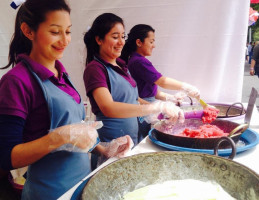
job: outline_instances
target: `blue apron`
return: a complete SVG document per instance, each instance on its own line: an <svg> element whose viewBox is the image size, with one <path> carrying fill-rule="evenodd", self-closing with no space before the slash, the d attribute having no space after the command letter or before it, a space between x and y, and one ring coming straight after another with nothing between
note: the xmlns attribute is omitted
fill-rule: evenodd
<svg viewBox="0 0 259 200"><path fill-rule="evenodd" d="M75 152L61 151L58 151L50 153L28 167L27 176L22 195L22 199L30 200L50 200L59 198L63 194L84 178L86 176L90 173L90 164L88 154ZM25 60L24 62L29 70L37 80L41 87L48 106L51 122L50 129L54 129L60 126L79 122L85 118L85 111L82 102L79 104L69 95L56 86L49 80L42 81L30 67L28 63ZM65 74L65 79L74 87L67 76Z"/></svg>
<svg viewBox="0 0 259 200"><path fill-rule="evenodd" d="M156 101L155 96L151 97L141 98L151 103L155 101L155 99Z"/></svg>
<svg viewBox="0 0 259 200"><path fill-rule="evenodd" d="M151 129L151 124L147 123L144 119L144 117L139 117L139 123L138 121L139 125L138 123L139 127L138 138L138 142L141 142L148 134ZM155 101L155 97L154 96L152 97L141 98L151 103Z"/></svg>
<svg viewBox="0 0 259 200"><path fill-rule="evenodd" d="M138 121L137 117L127 118L112 118L104 116L102 112L98 112L96 115L96 119L103 122L103 127L100 129L98 129L100 140L104 142L108 142L121 136L130 135L135 145L138 143ZM138 92L137 87L133 87L128 81L119 74L113 70L110 66L106 66L105 64L95 57L94 59L103 65L107 70L109 78L111 89L111 94L114 101L118 102L122 102L132 104L138 104Z"/></svg>

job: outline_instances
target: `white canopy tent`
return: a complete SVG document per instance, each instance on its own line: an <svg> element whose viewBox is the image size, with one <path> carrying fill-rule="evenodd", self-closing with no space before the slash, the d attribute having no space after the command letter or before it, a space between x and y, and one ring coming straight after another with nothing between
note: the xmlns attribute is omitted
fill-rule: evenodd
<svg viewBox="0 0 259 200"><path fill-rule="evenodd" d="M62 61L69 73L72 80L85 101L86 99L83 78L84 65L86 53L83 41L83 35L96 17L100 14L106 12L112 12L124 18L126 33L136 24L143 23L151 25L156 31L156 47L153 52L153 55L149 58L154 65L163 75L187 82L196 86L201 90L201 97L209 102L234 102L241 101L245 57L245 50L247 35L248 19L250 0L244 0L145 0L133 0L129 1L123 0L69 0L72 10L71 14L72 22L72 41L66 52ZM9 5L12 0L0 0L0 66L4 66L7 62L9 42L14 28L14 21L17 10L13 10ZM0 77L6 72L1 70Z"/></svg>

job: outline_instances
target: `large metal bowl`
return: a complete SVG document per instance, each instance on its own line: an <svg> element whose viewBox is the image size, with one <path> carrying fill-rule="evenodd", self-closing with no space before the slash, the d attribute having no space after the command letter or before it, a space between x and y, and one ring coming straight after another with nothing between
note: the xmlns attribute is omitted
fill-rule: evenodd
<svg viewBox="0 0 259 200"><path fill-rule="evenodd" d="M201 119L186 119L182 124L180 123L175 125L171 128L167 130L165 126L161 125L161 123L158 123L154 125L154 129L152 131L152 135L158 140L167 144L177 146L190 148L207 149L213 149L220 138L194 138L181 136L177 136L177 134L181 133L185 128L194 129L198 129L201 125L202 127L203 123ZM229 137L236 143L237 143L242 133L247 129L248 125L244 124L241 125L232 121L216 119L216 120L209 124L214 125L215 125L226 133L234 133ZM223 142L220 146L220 148L229 148L229 143L227 142Z"/></svg>
<svg viewBox="0 0 259 200"><path fill-rule="evenodd" d="M242 200L259 200L259 175L250 169L234 161L213 155L197 153L183 152L160 152L139 154L118 160L108 165L99 171L89 180L82 193L82 200L117 200L122 199L123 195L134 190L151 184L162 183L169 180L173 180L194 179L204 181L215 181L222 186L223 189L235 198ZM186 192L188 192L188 188L186 188Z"/></svg>

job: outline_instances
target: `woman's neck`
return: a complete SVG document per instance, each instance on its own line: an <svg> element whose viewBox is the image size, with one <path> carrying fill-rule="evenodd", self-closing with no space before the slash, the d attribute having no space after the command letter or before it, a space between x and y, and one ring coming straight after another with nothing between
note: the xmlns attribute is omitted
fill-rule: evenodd
<svg viewBox="0 0 259 200"><path fill-rule="evenodd" d="M137 53L142 56L145 57L147 55L144 55L142 51L138 49L137 48L136 53Z"/></svg>
<svg viewBox="0 0 259 200"><path fill-rule="evenodd" d="M113 64L111 65L117 66L117 64L116 59L111 59L108 57L101 55L99 55L101 59L102 59L108 63Z"/></svg>
<svg viewBox="0 0 259 200"><path fill-rule="evenodd" d="M55 66L55 60L51 61L49 61L45 59L38 56L36 56L32 54L30 54L29 57L36 62L42 65L52 72L54 73L55 77L58 77L58 71Z"/></svg>

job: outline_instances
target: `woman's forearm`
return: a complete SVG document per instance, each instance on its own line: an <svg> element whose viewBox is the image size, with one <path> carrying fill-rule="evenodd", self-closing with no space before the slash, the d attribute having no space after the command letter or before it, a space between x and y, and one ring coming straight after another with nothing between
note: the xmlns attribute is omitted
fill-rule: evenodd
<svg viewBox="0 0 259 200"><path fill-rule="evenodd" d="M49 153L53 150L59 147L65 143L61 140L53 140L53 136L52 138L49 133L46 135L36 140L29 142L16 145L12 150L11 155L12 166L15 168L18 168L27 166L37 161Z"/></svg>
<svg viewBox="0 0 259 200"><path fill-rule="evenodd" d="M142 116L148 115L157 112L159 112L159 108L152 106L152 104L145 104L143 105L126 103L113 101L113 99L110 93L107 88L97 88L97 89L93 91L93 94L94 98L103 114L107 117L116 118L126 118Z"/></svg>
<svg viewBox="0 0 259 200"><path fill-rule="evenodd" d="M171 78L162 76L162 77L158 79L155 83L157 85L165 89L176 90L180 90L182 87L182 82Z"/></svg>
<svg viewBox="0 0 259 200"><path fill-rule="evenodd" d="M160 100L164 101L168 100L166 98L166 93L163 92L159 90L157 90L157 94L156 94L155 98Z"/></svg>
<svg viewBox="0 0 259 200"><path fill-rule="evenodd" d="M149 104L151 103L139 97L138 100L141 105L144 105Z"/></svg>
<svg viewBox="0 0 259 200"><path fill-rule="evenodd" d="M128 118L133 117L144 116L150 114L154 112L152 108L153 107L148 107L149 105L130 104L126 103L118 102L113 102L110 104L106 106L108 107L103 106L101 109L101 110L106 117L117 118Z"/></svg>

